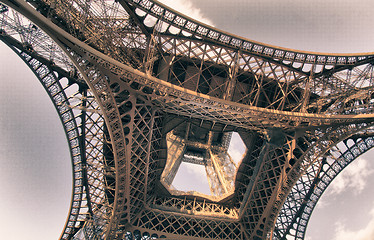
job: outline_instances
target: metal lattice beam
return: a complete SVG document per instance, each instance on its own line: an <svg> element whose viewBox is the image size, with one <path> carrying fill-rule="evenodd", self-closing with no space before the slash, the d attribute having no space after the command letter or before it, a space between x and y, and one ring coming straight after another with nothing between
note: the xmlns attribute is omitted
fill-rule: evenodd
<svg viewBox="0 0 374 240"><path fill-rule="evenodd" d="M170 239L297 239L303 239L307 222L318 199L335 176L355 158L372 147L372 137L362 133L370 133L373 119L373 54L331 55L283 49L237 37L193 20L155 1L146 0L128 1L33 0L27 2L2 0L6 5L0 4L0 38L14 50L30 67L38 77L53 101L66 131L72 157L74 180L72 206L61 239L121 239L166 237ZM177 192L169 187L182 160L205 165L214 196ZM227 154L227 143L213 147L211 140L215 134L229 136L232 131L237 131L248 149L237 169ZM344 152L341 147L348 139L353 139L355 143ZM207 140L192 138L193 134L206 136ZM78 91L69 94L71 87L78 84ZM177 134L180 129L186 132L183 137ZM68 79L67 83L61 83L63 78Z"/></svg>

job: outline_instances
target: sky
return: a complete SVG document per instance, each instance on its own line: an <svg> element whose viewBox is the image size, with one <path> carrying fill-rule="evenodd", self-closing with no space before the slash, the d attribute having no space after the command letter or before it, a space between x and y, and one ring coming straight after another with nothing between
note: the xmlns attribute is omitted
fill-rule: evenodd
<svg viewBox="0 0 374 240"><path fill-rule="evenodd" d="M62 127L53 106L41 85L24 63L4 45L0 42L0 165L0 236L5 239L15 240L34 239L46 240L59 238L69 210L71 194L71 166L68 148ZM215 0L163 0L163 2L191 16L223 30L261 42L284 47L309 51L350 53L355 52L374 52L374 32L371 28L374 18L371 10L374 6L374 1L368 0L349 1L345 0L233 0L229 1ZM306 240L373 240L374 232L374 152L372 151L360 158L343 171L328 189L319 202L313 214L307 230ZM200 172L189 169L189 176L200 179Z"/></svg>
<svg viewBox="0 0 374 240"><path fill-rule="evenodd" d="M72 190L72 170L68 146L62 126L55 109L44 89L35 76L17 55L0 41L0 79L1 83L0 92L0 210L0 239L19 240L38 239L42 240L53 239L58 239L66 220L69 209Z"/></svg>
<svg viewBox="0 0 374 240"><path fill-rule="evenodd" d="M205 166L184 162L182 162L178 170L172 183L172 186L178 190L187 191L196 191L204 194L211 195L209 184L205 168ZM246 151L246 147L244 143L241 139L238 133L233 132L229 146L227 151L231 158L238 167ZM187 178L190 181L186 181Z"/></svg>
<svg viewBox="0 0 374 240"><path fill-rule="evenodd" d="M369 9L373 9L374 2L369 0L348 1L344 0L250 0L246 1L234 0L230 1L198 0L183 1L179 0L163 0L162 2L173 7L179 11L220 29L257 41L278 46L306 51L341 53L374 52L374 34L369 23L374 22L374 16ZM374 240L374 149L363 155L348 167L337 177L324 194L313 213L306 232L306 240ZM193 177L202 179L204 169L188 167L186 171Z"/></svg>

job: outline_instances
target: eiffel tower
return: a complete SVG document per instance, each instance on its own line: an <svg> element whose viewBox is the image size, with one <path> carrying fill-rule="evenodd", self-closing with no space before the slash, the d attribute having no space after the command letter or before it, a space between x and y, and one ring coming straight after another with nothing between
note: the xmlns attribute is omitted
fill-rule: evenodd
<svg viewBox="0 0 374 240"><path fill-rule="evenodd" d="M373 69L374 55L366 54L346 55L306 52L270 46L226 33L190 18L154 0L0 0L0 39L6 44L29 66L44 87L55 107L65 130L70 149L73 177L73 190L70 211L60 239L304 239L307 225L313 210L324 191L332 181L348 164L374 146L372 126L374 96ZM173 180L183 162L205 167L211 195L184 191L173 187ZM235 162L229 152L230 139L236 134L247 148L239 163Z"/></svg>

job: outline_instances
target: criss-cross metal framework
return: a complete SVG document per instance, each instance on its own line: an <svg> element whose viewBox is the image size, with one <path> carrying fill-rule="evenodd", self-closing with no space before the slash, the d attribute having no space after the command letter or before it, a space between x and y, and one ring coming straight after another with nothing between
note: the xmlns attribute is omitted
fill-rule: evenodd
<svg viewBox="0 0 374 240"><path fill-rule="evenodd" d="M200 23L153 0L7 0L0 0L0 39L18 54L33 71L51 98L61 119L70 148L73 173L73 191L70 213L60 239L303 239L308 221L318 200L331 181L351 162L374 145L372 123L374 119L373 76L374 54L339 55L304 52L276 47L241 38ZM178 191L172 188L172 181L182 161L205 165L212 195ZM227 152L232 132L238 132L246 147L246 153L237 167Z"/></svg>

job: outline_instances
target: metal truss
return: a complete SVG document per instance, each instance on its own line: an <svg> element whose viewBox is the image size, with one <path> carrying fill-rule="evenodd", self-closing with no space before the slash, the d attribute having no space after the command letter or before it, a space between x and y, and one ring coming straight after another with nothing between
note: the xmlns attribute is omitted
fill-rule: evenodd
<svg viewBox="0 0 374 240"><path fill-rule="evenodd" d="M374 145L372 130L360 134L356 134L334 146L323 158L313 164L297 182L293 187L281 209L274 230L274 239L288 239L292 236L292 239L304 239L308 221L310 219L312 212L323 193L338 174L354 160L364 153L371 149Z"/></svg>
<svg viewBox="0 0 374 240"><path fill-rule="evenodd" d="M172 10L157 1L145 0L92 1L38 0L1 0L0 9L0 38L18 54L34 72L51 97L63 124L70 147L73 170L73 191L71 211L60 239L303 239L309 218L320 196L338 173L361 154L373 146L372 131L373 113L373 54L344 55L322 54L279 48L237 37L205 25ZM213 196L172 190L171 183L182 161L205 165ZM238 132L248 150L237 168L227 153L229 137L233 131Z"/></svg>
<svg viewBox="0 0 374 240"><path fill-rule="evenodd" d="M104 201L103 162L102 164L103 152L102 136L104 122L97 105L87 86L80 77L68 58L50 38L32 23L20 15L11 11L6 6L1 5L3 13L9 13L1 17L1 34L0 39L10 47L28 66L34 73L47 92L56 109L64 128L69 145L72 163L73 177L73 192L70 213L60 239L66 239L75 233L75 231L92 220L95 211L103 205Z"/></svg>

